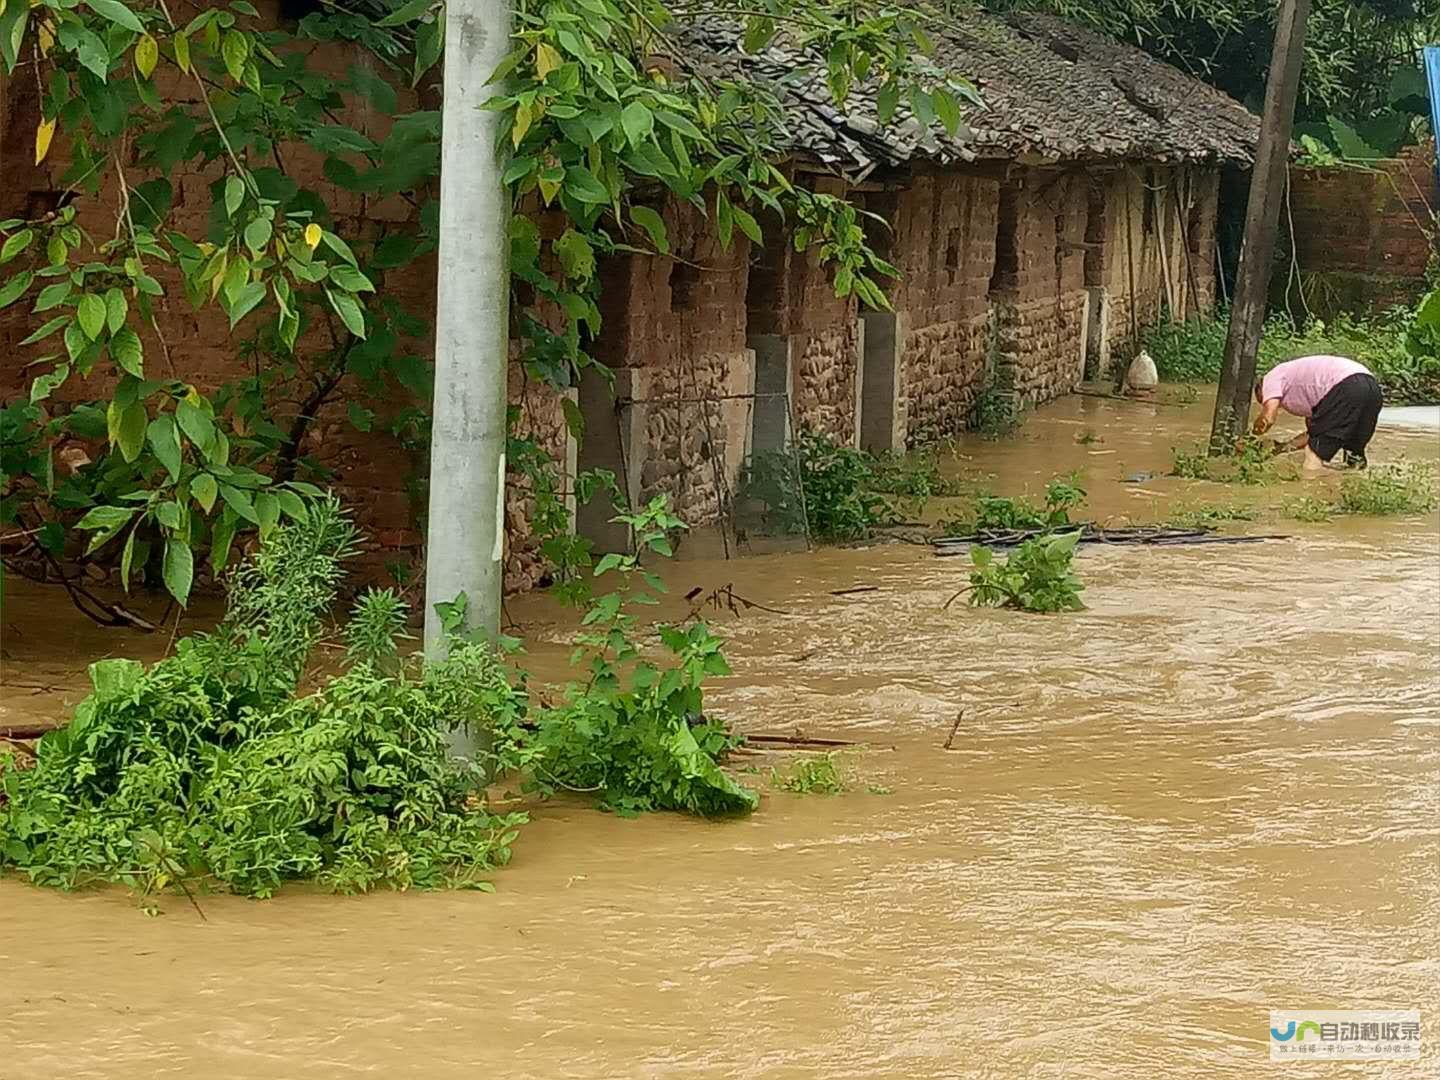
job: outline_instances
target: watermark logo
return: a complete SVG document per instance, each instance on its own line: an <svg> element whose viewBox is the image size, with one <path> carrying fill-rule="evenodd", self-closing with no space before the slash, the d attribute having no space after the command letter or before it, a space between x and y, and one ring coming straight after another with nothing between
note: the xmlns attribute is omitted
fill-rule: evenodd
<svg viewBox="0 0 1440 1080"><path fill-rule="evenodd" d="M1421 1056L1421 1028L1419 1011L1339 1010L1271 1010L1270 1015L1269 1046L1271 1061L1332 1060L1419 1060Z"/></svg>

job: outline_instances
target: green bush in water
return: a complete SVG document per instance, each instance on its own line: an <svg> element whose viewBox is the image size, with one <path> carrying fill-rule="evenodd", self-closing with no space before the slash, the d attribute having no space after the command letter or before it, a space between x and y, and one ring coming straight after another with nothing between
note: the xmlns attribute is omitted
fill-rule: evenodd
<svg viewBox="0 0 1440 1080"><path fill-rule="evenodd" d="M312 879L336 891L364 891L377 887L486 887L484 872L507 861L522 814L494 815L478 804L485 778L482 768L447 758L447 728L487 729L520 706L494 656L481 646L458 643L447 661L414 672L399 664L392 646L396 603L366 599L350 629L351 665L307 697L294 696L311 648L319 638L355 533L335 499L313 503L306 520L281 527L230 582L228 615L214 633L179 640L175 655L148 667L129 660L104 660L90 668L95 692L77 707L71 725L42 737L33 769L4 768L0 829L0 868L19 870L36 883L71 889L95 882L116 882L147 891L190 879L253 896L269 896L287 879Z"/></svg>
<svg viewBox="0 0 1440 1080"><path fill-rule="evenodd" d="M977 606L1006 607L1030 612L1049 613L1084 609L1080 594L1084 587L1070 569L1081 532L1037 536L1021 544L1002 562L997 561L991 549L977 544L971 551L972 564L970 603Z"/></svg>

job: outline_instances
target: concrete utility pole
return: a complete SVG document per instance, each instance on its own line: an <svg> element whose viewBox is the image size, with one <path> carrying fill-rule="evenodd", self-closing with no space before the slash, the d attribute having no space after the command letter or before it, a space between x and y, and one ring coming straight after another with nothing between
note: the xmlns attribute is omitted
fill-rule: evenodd
<svg viewBox="0 0 1440 1080"><path fill-rule="evenodd" d="M1288 156L1310 0L1281 0L1266 90L1264 111L1249 192L1246 220L1211 435L1211 452L1228 449L1247 426L1279 216L1288 180Z"/></svg>
<svg viewBox="0 0 1440 1080"><path fill-rule="evenodd" d="M425 650L428 657L444 656L445 641L434 605L466 593L468 625L494 635L498 632L502 581L507 384L509 200L502 183L503 164L499 136L502 113L481 109L497 88L486 84L510 49L511 15L508 0L450 0L445 6L444 84L434 391L426 568Z"/></svg>

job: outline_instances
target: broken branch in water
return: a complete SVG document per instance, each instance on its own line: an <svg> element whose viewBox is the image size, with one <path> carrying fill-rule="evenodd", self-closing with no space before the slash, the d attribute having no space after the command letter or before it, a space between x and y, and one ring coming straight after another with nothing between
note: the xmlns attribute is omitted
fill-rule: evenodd
<svg viewBox="0 0 1440 1080"><path fill-rule="evenodd" d="M943 746L946 751L951 750L953 746L953 741L963 720L965 709L962 707L958 712L955 720Z"/></svg>
<svg viewBox="0 0 1440 1080"><path fill-rule="evenodd" d="M862 585L841 589L831 590L830 595L837 596L845 596L864 593L870 593L879 591L879 587L871 585Z"/></svg>
<svg viewBox="0 0 1440 1080"><path fill-rule="evenodd" d="M703 608L708 605L717 611L723 609L727 610L732 614L739 615L742 610L755 609L776 615L788 615L790 612L770 607L744 597L734 591L733 584L728 583L702 595L702 587L696 587L685 594L685 599L691 603L691 608L686 620L695 619Z"/></svg>

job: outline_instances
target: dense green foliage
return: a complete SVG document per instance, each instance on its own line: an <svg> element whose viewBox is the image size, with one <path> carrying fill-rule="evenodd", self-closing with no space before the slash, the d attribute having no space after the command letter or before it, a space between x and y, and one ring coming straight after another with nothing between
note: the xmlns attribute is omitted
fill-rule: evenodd
<svg viewBox="0 0 1440 1080"><path fill-rule="evenodd" d="M1270 465L1276 456L1275 441L1246 436L1226 454L1212 454L1207 446L1200 444L1188 449L1178 447L1173 449L1172 475L1188 479L1256 485L1274 479Z"/></svg>
<svg viewBox="0 0 1440 1080"><path fill-rule="evenodd" d="M1302 355L1329 354L1351 357L1368 367L1380 381L1388 404L1440 402L1440 300L1428 299L1413 312L1401 308L1367 320L1342 314L1329 323L1314 318L1298 329L1284 314L1273 314L1266 322L1257 362L1257 371L1262 374L1280 362ZM1164 323L1146 331L1144 342L1163 381L1217 381L1223 359L1228 320L1223 314L1219 319Z"/></svg>
<svg viewBox="0 0 1440 1080"><path fill-rule="evenodd" d="M1027 540L1012 551L1004 561L997 561L992 550L982 545L971 547L972 567L969 601L972 605L1010 608L1037 613L1053 613L1083 609L1080 594L1084 587L1072 572L1071 564L1081 533L1077 531L1047 534Z"/></svg>
<svg viewBox="0 0 1440 1080"><path fill-rule="evenodd" d="M300 675L320 633L355 533L333 500L321 500L298 522L281 527L232 580L228 614L215 633L180 639L174 655L148 668L129 660L102 660L90 668L95 692L80 704L70 725L41 738L35 768L4 771L0 827L0 866L18 869L40 884L72 888L99 881L119 882L147 891L191 880L265 897L289 879L310 878L341 892L379 888L483 886L484 872L507 861L521 814L494 815L476 803L485 779L480 767L447 759L445 731L456 726L488 730L495 688L507 686L487 648L457 643L448 660L416 672L395 662L396 602L376 597L363 601L349 627L351 658L345 670L305 696L295 696Z"/></svg>
<svg viewBox="0 0 1440 1080"><path fill-rule="evenodd" d="M658 629L671 664L643 659L629 605L652 603L663 585L632 556L606 556L594 573L619 578L618 589L590 598L577 655L587 675L552 706L532 702L524 673L507 670L490 646L462 634L464 598L441 607L451 642L446 660L423 664L399 654L406 609L393 592L372 590L361 597L345 630L346 664L303 696L298 692L356 534L333 499L323 499L274 533L231 577L228 614L214 633L180 639L175 655L149 667L127 660L103 660L91 668L95 692L78 707L70 725L42 737L34 769L0 759L0 867L21 871L37 883L73 889L96 881L122 883L146 891L192 882L267 897L288 880L309 879L341 892L378 888L489 887L482 877L507 861L524 813L493 814L483 806L486 781L511 774L542 795L561 788L598 793L602 807L628 814L665 808L709 815L752 811L759 797L723 772L716 760L739 741L704 712L703 681L729 672L718 638L702 623ZM681 527L659 501L625 520L645 553L669 554L668 532ZM474 763L450 759L446 732L463 728L483 749Z"/></svg>
<svg viewBox="0 0 1440 1080"><path fill-rule="evenodd" d="M1413 95L1419 45L1440 40L1440 11L1428 0L1314 0L1309 17L1298 116L1301 123L1339 116L1364 130L1367 123ZM989 0L986 6L1002 9L1021 8L1047 10L1091 25L1130 42L1216 86L1259 111L1274 38L1276 5L1268 0L1187 0L1183 3L1161 3L1154 0Z"/></svg>
<svg viewBox="0 0 1440 1080"><path fill-rule="evenodd" d="M855 769L851 755L840 751L808 756L797 759L784 768L771 769L770 782L772 787L796 794L816 794L833 795L846 793L853 786Z"/></svg>
<svg viewBox="0 0 1440 1080"><path fill-rule="evenodd" d="M0 522L40 530L51 554L109 557L163 582L183 604L198 550L222 571L237 529L272 530L287 503L271 482L324 478L309 445L313 421L327 403L342 402L357 429L385 426L421 458L427 441L431 367L410 343L428 337L428 324L396 300L392 283L437 247L440 112L410 104L409 85L432 90L446 30L444 0L327 4L295 26L273 28L247 0L207 6L184 22L161 0L0 2L0 69L42 89L35 159L62 158L66 203L55 212L0 222L0 307L22 304L37 326L15 363L34 365L29 401L6 408ZM673 199L704 215L725 248L739 237L762 241L760 219L789 221L797 247L814 246L833 271L836 294L884 306L880 283L895 271L872 253L855 206L790 181L773 163L783 159L783 123L774 94L760 86L671 67L685 60L666 28L692 10L683 3L634 6L623 0L520 0L512 50L493 83L506 134L501 165L515 210L508 258L521 362L528 376L565 388L593 361L586 346L601 330L599 258L624 251L671 252L662 204ZM838 102L863 77L883 83L882 100L955 131L969 87L935 68L924 26L936 14L916 8L808 0L796 5L706 4L745 23L747 48L760 49L779 31L810 52ZM156 311L183 303L222 311L244 374L210 393L168 342ZM211 175L209 220L191 235L177 228L183 179ZM52 458L60 440L103 437L108 449L71 477L57 478ZM536 501L556 505L545 464L521 454ZM362 110L392 117L381 140L347 121ZM355 63L336 73L327 43L354 44ZM100 207L113 211L114 228L82 229ZM384 202L411 208L406 220L368 212ZM76 394L113 385L104 399L75 405ZM556 214L562 227L542 235L536 219Z"/></svg>
<svg viewBox="0 0 1440 1080"><path fill-rule="evenodd" d="M739 742L721 723L704 715L703 681L730 672L720 641L702 621L686 627L662 625L657 630L669 664L646 659L636 638L637 620L630 607L654 604L665 586L659 577L641 566L644 555L670 555L669 533L684 527L659 498L639 512L616 518L631 527L637 555L607 554L595 568L595 576L611 573L619 580L614 589L591 599L575 660L586 664L587 682L570 685L558 707L541 711L534 719L532 785L545 792L560 788L598 793L602 807L627 815L648 810L678 810L707 815L748 812L758 805L758 796L725 773L715 760Z"/></svg>

